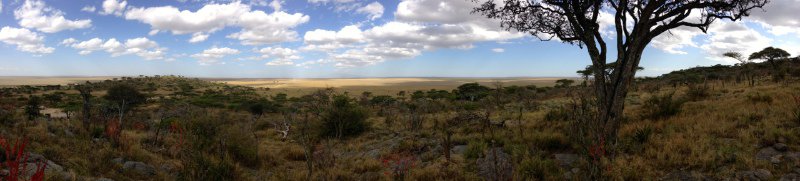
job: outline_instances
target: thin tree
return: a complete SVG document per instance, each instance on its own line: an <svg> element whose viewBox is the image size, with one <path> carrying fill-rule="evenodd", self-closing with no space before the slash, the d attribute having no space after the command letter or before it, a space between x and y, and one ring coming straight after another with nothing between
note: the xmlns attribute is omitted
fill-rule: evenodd
<svg viewBox="0 0 800 181"><path fill-rule="evenodd" d="M90 129L91 106L91 100L92 94L91 96L92 89L89 82L86 82L86 84L80 85L75 88L80 92L81 97L83 101L82 110L83 120L82 120L84 128L88 130Z"/></svg>
<svg viewBox="0 0 800 181"><path fill-rule="evenodd" d="M503 28L528 33L543 40L551 40L555 38L566 43L576 44L581 48L585 47L594 68L594 86L597 116L589 122L590 136L595 140L595 144L607 147L615 145L625 100L629 87L633 81L644 50L653 39L676 28L683 27L691 27L706 32L711 24L717 20L724 19L735 21L749 15L750 10L763 7L769 0L570 0L543 0L539 1L519 0L503 0L501 4L493 0L482 2L473 11L487 17L500 20ZM613 17L615 34L611 37L603 36L601 31L600 16L606 13ZM608 51L616 51L616 65L610 73L603 70L607 63ZM614 41L616 45L610 49L606 42L607 37ZM592 179L602 179L600 173L592 172ZM613 158L613 154L601 153L601 157Z"/></svg>
<svg viewBox="0 0 800 181"><path fill-rule="evenodd" d="M121 126L123 122L124 113L128 111L133 107L142 103L146 102L146 97L142 94L135 88L131 86L124 84L118 84L113 86L107 91L107 95L104 96L104 98L112 102L117 106L119 115L119 125Z"/></svg>
<svg viewBox="0 0 800 181"><path fill-rule="evenodd" d="M740 62L738 65L742 68L742 72L750 86L754 86L755 81L749 66L752 61L749 59L744 57L741 53L735 52L727 52L722 54L724 55L722 56L734 59Z"/></svg>

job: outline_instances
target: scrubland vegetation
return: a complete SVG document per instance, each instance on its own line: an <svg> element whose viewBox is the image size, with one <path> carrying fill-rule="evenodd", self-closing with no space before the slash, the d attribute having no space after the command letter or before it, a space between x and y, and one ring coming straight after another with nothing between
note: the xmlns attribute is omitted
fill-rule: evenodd
<svg viewBox="0 0 800 181"><path fill-rule="evenodd" d="M331 88L300 96L270 93L269 89L234 86L175 76L138 77L62 86L23 86L2 89L0 93L0 114L3 176L7 179L82 180L112 179L117 180L587 180L593 162L606 162L600 173L613 180L652 180L721 179L762 180L797 179L800 166L800 59L783 58L774 62L754 63L693 68L650 78L637 78L625 101L626 107L618 138L611 148L580 135L594 128L584 122L596 115L590 91L593 80L587 75L583 81L561 80L553 87L464 84L452 90L407 90L391 96L339 91ZM615 154L615 157L599 157L604 154Z"/></svg>

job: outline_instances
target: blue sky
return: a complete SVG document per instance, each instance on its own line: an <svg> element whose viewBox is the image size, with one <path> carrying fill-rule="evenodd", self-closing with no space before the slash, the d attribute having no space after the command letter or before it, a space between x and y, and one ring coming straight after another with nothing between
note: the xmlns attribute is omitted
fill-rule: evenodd
<svg viewBox="0 0 800 181"><path fill-rule="evenodd" d="M148 1L98 0L0 0L0 76L104 76L165 75L170 74L200 77L433 77L576 76L574 72L590 63L584 49L555 41L543 42L522 33L503 31L495 21L469 14L472 2L464 0L249 0L234 1L174 0ZM736 61L719 57L722 52L736 51L748 54L768 46L784 48L794 56L800 55L800 23L792 12L800 8L800 0L779 0L768 5L765 12L760 10L741 22L719 21L711 27L708 35L693 29L681 28L659 37L646 49L641 66L646 69L638 75L651 76L689 67L719 64L732 64ZM609 27L612 22L607 15L600 23Z"/></svg>

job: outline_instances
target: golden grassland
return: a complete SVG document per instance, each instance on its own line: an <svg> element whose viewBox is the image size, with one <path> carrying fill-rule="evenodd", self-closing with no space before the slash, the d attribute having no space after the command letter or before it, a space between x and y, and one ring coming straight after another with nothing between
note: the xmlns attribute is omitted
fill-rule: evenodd
<svg viewBox="0 0 800 181"><path fill-rule="evenodd" d="M504 86L518 85L519 86L531 85L542 86L550 86L554 85L556 80L564 78L529 78L521 77L519 78L356 78L304 79L205 79L211 81L225 83L233 85L247 86L261 88L269 88L271 93L285 93L290 96L297 96L311 93L319 89L328 88L335 88L340 91L345 91L353 93L360 93L365 91L369 91L376 95L394 95L401 91L411 92L417 90L428 90L432 89L443 90L451 90L463 84L476 82L485 86L494 87L496 83L500 83Z"/></svg>
<svg viewBox="0 0 800 181"><path fill-rule="evenodd" d="M788 97L797 96L800 91L800 84L789 84L766 83L758 86L711 84L710 97L685 103L677 115L661 120L653 120L641 118L642 101L651 96L674 92L676 96L686 96L687 87L665 88L655 92L635 91L629 96L625 115L630 119L621 126L620 139L632 137L635 131L648 127L654 131L648 140L631 151L620 152L609 169L610 176L616 180L654 180L674 171L683 170L724 179L740 170L767 169L779 178L781 174L792 172L793 166L772 164L764 160L757 160L753 157L762 146L777 142L783 142L789 145L789 150L800 151L800 122L793 122L790 113L799 106ZM169 150L154 150L147 145L153 133L146 130L124 130L120 147L116 148L107 143L98 144L83 138L68 138L48 136L50 130L67 129L68 125L78 124L78 120L66 120L47 124L26 123L19 129L31 136L33 150L58 160L71 170L72 174L100 176L111 178L138 178L127 173L119 173L115 168L120 167L109 162L110 158L119 157L146 162L155 165L172 165L178 168L184 167L177 158L169 156ZM328 140L323 145L335 145L330 147L336 155L333 165L316 171L314 175L336 180L392 180L383 173L387 171L379 159L363 155L375 149L382 156L394 151L384 149L393 140L398 141L401 148L412 148L436 145L439 138L431 120L444 119L451 115L443 113L428 117L422 129L417 132L408 131L401 123L386 126L385 117L374 116L369 119L373 129L362 135L348 140ZM235 169L243 175L237 180L305 180L305 164L302 146L295 140L282 141L275 130L266 122L279 117L266 117L258 120L260 128L254 133L257 137L256 144L260 166L253 168L237 164ZM534 163L552 163L544 166L553 166L553 154L572 151L560 148L523 154L514 153L520 147L540 148L548 144L564 144L569 147L567 121L546 121L543 116L551 109L545 108L523 114L523 124L497 130L498 139L514 156L515 161L539 160ZM411 180L445 179L450 180L480 180L475 174L474 160L461 154L454 154L452 163L447 163L435 153L424 153L419 159L426 162L411 169L409 175ZM452 140L456 145L469 145L482 139L481 133L469 131L456 131ZM546 180L561 180L568 169L554 168L552 172L544 172ZM225 135L240 132L244 123L232 123L221 130ZM768 96L772 99L767 102L754 101L747 98L755 94ZM556 98L543 101L543 105L560 104L565 98ZM174 177L159 171L156 179L171 179ZM247 121L247 113L231 113ZM212 110L198 115L216 115L218 111ZM165 142L174 143L174 137L168 135ZM459 174L445 176L442 170ZM509 115L502 114L494 115L499 119ZM323 81L311 81L318 85Z"/></svg>

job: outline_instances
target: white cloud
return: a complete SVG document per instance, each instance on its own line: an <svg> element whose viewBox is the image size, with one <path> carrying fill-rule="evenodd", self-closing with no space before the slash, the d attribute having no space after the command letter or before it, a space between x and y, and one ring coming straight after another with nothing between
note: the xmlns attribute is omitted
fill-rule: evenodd
<svg viewBox="0 0 800 181"><path fill-rule="evenodd" d="M205 34L198 32L193 34L191 39L188 41L191 43L195 43L205 41L209 36L209 34Z"/></svg>
<svg viewBox="0 0 800 181"><path fill-rule="evenodd" d="M505 49L499 48L493 48L495 49L491 49L491 51L497 53L501 53L505 52Z"/></svg>
<svg viewBox="0 0 800 181"><path fill-rule="evenodd" d="M127 1L125 0L120 1L114 0L105 0L102 4L103 9L104 10L100 12L100 14L105 15L114 14L112 15L120 16L122 15L127 5Z"/></svg>
<svg viewBox="0 0 800 181"><path fill-rule="evenodd" d="M699 47L706 53L708 58L712 60L723 61L727 63L738 63L728 58L723 58L722 54L730 51L739 52L745 55L758 51L766 47L771 46L773 40L764 36L757 31L748 27L742 22L734 22L722 21L712 24L709 28L709 37L706 43Z"/></svg>
<svg viewBox="0 0 800 181"><path fill-rule="evenodd" d="M671 54L688 54L681 49L688 47L697 47L699 46L692 40L697 36L704 34L695 28L685 27L680 27L660 35L652 40L651 45L656 48Z"/></svg>
<svg viewBox="0 0 800 181"><path fill-rule="evenodd" d="M81 11L88 12L92 13L96 11L96 7L94 6L86 6L82 8Z"/></svg>
<svg viewBox="0 0 800 181"><path fill-rule="evenodd" d="M44 36L42 36L37 33L24 28L14 28L5 26L0 31L0 41L7 44L15 45L17 46L17 50L37 54L51 54L55 49L51 47L47 47L43 44Z"/></svg>
<svg viewBox="0 0 800 181"><path fill-rule="evenodd" d="M331 51L342 48L355 43L360 43L366 41L362 31L358 26L354 25L350 25L344 27L340 30L338 32L319 29L307 32L304 36L304 40L306 44L302 49L304 50L327 51Z"/></svg>
<svg viewBox="0 0 800 181"><path fill-rule="evenodd" d="M800 8L800 0L777 0L771 1L764 7L764 10L757 9L752 12L751 16L746 18L761 23L764 27L768 29L770 33L776 35L795 34L800 38L800 21L797 17L797 12Z"/></svg>
<svg viewBox="0 0 800 181"><path fill-rule="evenodd" d="M281 11L282 7L282 3L284 3L280 0L274 0L268 5L271 7L276 11Z"/></svg>
<svg viewBox="0 0 800 181"><path fill-rule="evenodd" d="M64 45L70 45L76 42L77 42L77 40L73 38L68 38L66 39L65 39L59 44Z"/></svg>
<svg viewBox="0 0 800 181"><path fill-rule="evenodd" d="M219 48L217 47L213 47L211 48L203 51L203 52L192 55L190 56L197 59L201 66L202 65L207 65L218 64L223 63L218 60L230 55L235 55L240 53L240 51L238 50L226 47Z"/></svg>
<svg viewBox="0 0 800 181"><path fill-rule="evenodd" d="M299 53L295 50L287 48L275 47L276 48L270 47L266 47L268 48L263 48L257 51L257 52L262 54L262 58L269 58L274 60L266 63L266 65L276 66L279 65L293 65L295 60L301 59L301 57L297 55Z"/></svg>
<svg viewBox="0 0 800 181"><path fill-rule="evenodd" d="M169 31L175 34L190 34L197 35L192 37L193 42L198 42L205 39L209 35L226 27L231 26L242 27L241 31L231 34L226 37L239 40L241 43L247 45L254 45L292 41L297 40L297 33L291 29L303 23L308 22L310 18L306 15L300 13L290 14L285 12L279 11L268 14L263 11L257 10L251 11L251 7L238 1L235 1L227 4L207 4L198 10L194 12L187 10L183 10L170 6L143 8L131 8L125 13L125 18L131 20L136 20L151 25L152 30Z"/></svg>
<svg viewBox="0 0 800 181"><path fill-rule="evenodd" d="M499 26L499 21L490 19L469 13L476 4L469 1L435 0L404 0L399 3L397 11L394 13L396 20L372 27L363 31L354 25L344 27L339 31L321 30L319 29L307 32L304 37L305 46L300 50L309 50L322 51L328 53L328 59L335 62L337 67L352 67L377 64L386 60L410 58L415 57L426 51L433 51L446 48L463 49L469 49L474 47L473 43L488 41L504 41L524 37L524 33L506 31ZM311 3L321 3L338 2L328 0L312 0Z"/></svg>
<svg viewBox="0 0 800 181"><path fill-rule="evenodd" d="M81 29L91 27L91 20L87 19L79 20L69 20L64 17L64 13L56 9L47 6L43 1L35 0L26 0L21 7L14 11L15 18L19 21L20 26L33 29L47 33L54 33L64 30Z"/></svg>
<svg viewBox="0 0 800 181"><path fill-rule="evenodd" d="M95 51L104 51L111 54L112 57L133 54L148 60L164 59L165 49L161 47L155 42L143 37L138 38L127 39L124 44L113 38L109 39L105 41L99 38L95 38L80 42L72 38L66 39L61 43L67 45L78 50L80 55L88 55Z"/></svg>
<svg viewBox="0 0 800 181"><path fill-rule="evenodd" d="M383 13L384 13L384 9L383 5L378 2L373 2L359 9L355 12L367 14L369 19L372 20L378 19L378 18L382 17Z"/></svg>

